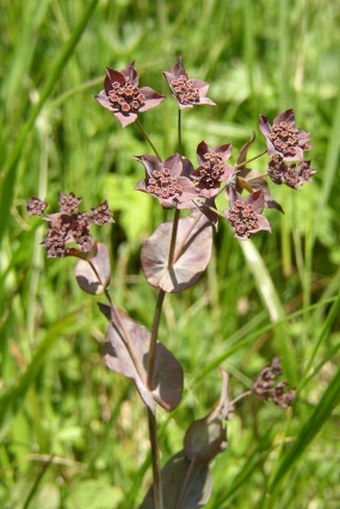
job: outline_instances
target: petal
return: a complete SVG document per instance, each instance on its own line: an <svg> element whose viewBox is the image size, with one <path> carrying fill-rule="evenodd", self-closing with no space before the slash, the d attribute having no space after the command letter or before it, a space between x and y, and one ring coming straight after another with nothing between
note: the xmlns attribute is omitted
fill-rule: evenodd
<svg viewBox="0 0 340 509"><path fill-rule="evenodd" d="M311 149L312 148L310 142L310 133L300 130L299 131L299 146L306 151Z"/></svg>
<svg viewBox="0 0 340 509"><path fill-rule="evenodd" d="M137 117L137 114L133 113L130 113L126 115L124 115L120 112L114 112L115 117L117 118L120 123L122 127L125 127L136 121Z"/></svg>
<svg viewBox="0 0 340 509"><path fill-rule="evenodd" d="M209 148L207 144L203 141L202 141L198 144L197 149L197 160L200 165L204 164L207 161L204 159L204 155L209 151Z"/></svg>
<svg viewBox="0 0 340 509"><path fill-rule="evenodd" d="M147 193L146 188L146 183L145 179L140 179L142 180L139 180L135 187L135 191L136 190L140 191L145 192Z"/></svg>
<svg viewBox="0 0 340 509"><path fill-rule="evenodd" d="M108 98L104 90L97 95L93 97L105 108L109 110L114 112L114 108L112 103L111 102Z"/></svg>
<svg viewBox="0 0 340 509"><path fill-rule="evenodd" d="M124 76L119 72L113 69L107 67L106 71L106 75L104 81L104 87L107 94L111 89L112 91L112 83L115 82L119 82L122 86L125 82Z"/></svg>
<svg viewBox="0 0 340 509"><path fill-rule="evenodd" d="M232 209L233 208L236 201L240 199L242 200L240 193L239 193L234 185L230 185L228 188L228 196L230 204L230 209Z"/></svg>
<svg viewBox="0 0 340 509"><path fill-rule="evenodd" d="M163 166L162 162L155 156L149 155L143 155L141 156L134 156L134 158L140 162L144 167L148 176L148 177L152 177L154 171L158 170L162 170Z"/></svg>
<svg viewBox="0 0 340 509"><path fill-rule="evenodd" d="M248 196L244 201L245 204L251 204L253 207L254 211L256 214L260 214L263 210L265 205L265 201L264 194L262 190L258 190L248 195Z"/></svg>
<svg viewBox="0 0 340 509"><path fill-rule="evenodd" d="M273 122L274 125L280 124L282 122L287 122L287 123L295 125L295 114L293 109L291 108L288 109L282 112L276 116Z"/></svg>
<svg viewBox="0 0 340 509"><path fill-rule="evenodd" d="M260 115L259 118L260 119L259 124L259 128L263 135L266 137L270 135L272 131L271 126L269 122L267 117L263 115Z"/></svg>
<svg viewBox="0 0 340 509"><path fill-rule="evenodd" d="M175 78L176 80L176 76L171 72L165 71L161 74L163 74L167 81L169 86L170 86L171 90L172 88L171 83Z"/></svg>
<svg viewBox="0 0 340 509"><path fill-rule="evenodd" d="M199 103L197 104L205 104L214 106L217 104L214 101L207 97L200 97Z"/></svg>
<svg viewBox="0 0 340 509"><path fill-rule="evenodd" d="M156 91L149 87L141 87L140 91L144 96L145 97L144 106L140 107L138 111L143 112L156 106L162 102L165 98L165 96L158 93Z"/></svg>
<svg viewBox="0 0 340 509"><path fill-rule="evenodd" d="M217 152L222 154L222 157L224 161L228 160L230 158L232 149L232 144L230 143L226 143L228 144L219 145L210 150Z"/></svg>
<svg viewBox="0 0 340 509"><path fill-rule="evenodd" d="M130 83L135 86L138 86L139 81L139 77L134 67L135 61L132 61L128 66L121 71L121 73L124 77L128 77Z"/></svg>
<svg viewBox="0 0 340 509"><path fill-rule="evenodd" d="M209 84L201 80L196 79L192 79L191 81L194 87L198 89L200 97L206 96L208 92L209 88Z"/></svg>
<svg viewBox="0 0 340 509"><path fill-rule="evenodd" d="M259 231L265 231L272 232L271 226L268 220L265 216L261 215L258 215L259 227L255 230L253 230L253 233L255 233Z"/></svg>
<svg viewBox="0 0 340 509"><path fill-rule="evenodd" d="M185 104L180 102L177 97L176 94L175 96L178 101L178 106L180 110L189 109L189 108L193 108L194 104L192 103L185 103ZM195 103L197 105L200 103L197 103L199 102Z"/></svg>
<svg viewBox="0 0 340 509"><path fill-rule="evenodd" d="M188 79L188 75L185 69L183 64L182 57L179 57L178 61L172 69L171 71L175 76L176 77L183 76Z"/></svg>
<svg viewBox="0 0 340 509"><path fill-rule="evenodd" d="M181 155L182 167L183 167L181 175L189 178L193 175L194 169L193 165L192 164L186 157L182 156Z"/></svg>
<svg viewBox="0 0 340 509"><path fill-rule="evenodd" d="M178 153L176 153L171 156L165 160L163 162L163 168L167 168L171 173L172 178L173 177L179 177L182 173L183 169L183 165L181 155Z"/></svg>

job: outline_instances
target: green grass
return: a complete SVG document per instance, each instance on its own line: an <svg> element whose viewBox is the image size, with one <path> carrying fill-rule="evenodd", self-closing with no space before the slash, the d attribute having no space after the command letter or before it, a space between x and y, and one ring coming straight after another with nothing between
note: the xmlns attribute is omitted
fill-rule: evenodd
<svg viewBox="0 0 340 509"><path fill-rule="evenodd" d="M281 411L272 405L245 399L228 425L229 449L213 463L213 494L207 509L290 508L337 508L339 497L339 392L340 185L337 179L340 143L339 8L335 2L307 0L204 2L129 1L3 0L1 17L0 102L1 127L0 234L0 506L9 509L39 508L50 509L136 509L151 479L149 449L145 411L130 383L106 369L100 352L107 324L96 307L96 299L81 292L73 278L73 259L47 260L40 244L45 232L39 221L26 217L25 202L32 195L39 195L55 205L59 191L76 191L88 208L107 198L118 223L97 233L111 247L113 271L112 298L138 320L150 327L156 294L139 272L139 251L145 239L165 217L147 195L133 192L134 183L141 177L141 167L130 156L150 152L134 124L125 129L91 97L101 89L105 66L121 69L134 59L142 82L169 96L159 107L142 115L140 119L165 159L177 149L176 108L160 72L171 68L180 54L191 76L207 80L217 108L202 107L183 113L184 152L195 162L196 145L203 139L210 145L233 142L235 162L237 151L257 127L259 112L273 118L282 108L294 107L298 126L312 133L314 166L318 171L313 182L298 192L276 187L272 192L285 209L285 216L268 210L274 234L259 234L248 251L239 245L225 224L216 233L214 259L198 285L182 294L166 296L160 338L184 365L186 390L181 404L170 416L158 411L163 463L182 446L183 434L192 421L205 415L219 397L219 365L228 370L233 397L248 387L259 369L275 355L281 355L286 377L299 391L293 411ZM264 149L264 140L258 134L253 154ZM266 170L261 160L254 167Z"/></svg>

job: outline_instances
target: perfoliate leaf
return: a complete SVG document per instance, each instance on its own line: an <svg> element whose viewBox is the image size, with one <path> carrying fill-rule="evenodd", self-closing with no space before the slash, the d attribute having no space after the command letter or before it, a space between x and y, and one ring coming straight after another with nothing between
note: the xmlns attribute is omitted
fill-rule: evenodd
<svg viewBox="0 0 340 509"><path fill-rule="evenodd" d="M173 263L171 267L168 266L169 258L169 253L173 224L172 222L164 223L159 226L143 246L141 254L141 262L144 273L149 283L154 286L161 288L166 292L180 292L192 286L198 279L207 266L211 256L212 248L212 226L208 218L198 210L194 210L191 214L186 217L179 220L176 241L176 245Z"/></svg>
<svg viewBox="0 0 340 509"><path fill-rule="evenodd" d="M219 453L226 449L227 445L227 441L226 430L224 421L228 418L229 405L227 392L228 382L228 376L226 372L221 370L222 378L222 388L220 401L218 405L205 417L192 423L186 433L184 440L184 453L187 458L196 464L201 463L208 463Z"/></svg>
<svg viewBox="0 0 340 509"><path fill-rule="evenodd" d="M96 254L91 258L87 260L79 259L75 268L75 275L80 288L84 291L93 295L96 295L104 292L110 281L111 273L111 269L109 253L106 245L97 242L97 247Z"/></svg>
<svg viewBox="0 0 340 509"><path fill-rule="evenodd" d="M171 458L164 467L161 472L162 485L164 501L164 509L199 509L208 503L211 493L211 476L208 464L196 464L188 460L184 455L183 451L180 451ZM139 509L155 509L153 494L153 486L151 486L144 500Z"/></svg>
<svg viewBox="0 0 340 509"><path fill-rule="evenodd" d="M133 380L142 399L153 413L157 403L168 411L173 410L181 401L183 386L183 369L171 352L164 347L161 343L157 342L155 362L151 388L147 384L148 355L150 339L150 333L145 327L131 319L123 310L99 304L100 309L110 322L108 328L104 350L105 362L110 369L123 375L129 379Z"/></svg>

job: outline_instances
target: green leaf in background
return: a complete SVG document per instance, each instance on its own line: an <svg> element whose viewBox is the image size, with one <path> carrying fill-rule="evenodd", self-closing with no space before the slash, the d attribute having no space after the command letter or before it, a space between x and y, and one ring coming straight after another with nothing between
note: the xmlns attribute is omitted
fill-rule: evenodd
<svg viewBox="0 0 340 509"><path fill-rule="evenodd" d="M69 509L116 509L123 498L123 493L121 488L117 486L111 486L103 480L94 480L87 480L80 482L76 485L67 499L65 507Z"/></svg>
<svg viewBox="0 0 340 509"><path fill-rule="evenodd" d="M137 181L136 177L132 176L113 174L108 174L104 180L104 189L105 195L113 211L117 211L121 212L120 223L126 233L129 242L133 245L141 240L141 236L148 230L150 222L150 216L152 208L151 198L135 190L135 186Z"/></svg>

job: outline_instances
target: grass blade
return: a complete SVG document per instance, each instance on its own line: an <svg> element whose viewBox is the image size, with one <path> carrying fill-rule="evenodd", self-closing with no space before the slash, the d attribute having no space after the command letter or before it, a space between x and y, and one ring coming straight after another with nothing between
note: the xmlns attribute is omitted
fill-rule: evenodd
<svg viewBox="0 0 340 509"><path fill-rule="evenodd" d="M10 210L13 199L18 165L21 153L25 145L28 136L36 119L49 96L52 92L55 85L60 74L72 55L76 46L80 39L86 27L99 0L92 0L69 40L65 44L61 49L52 63L50 72L41 92L39 100L35 105L33 105L26 123L22 126L17 139L12 148L5 163L3 173L4 177L0 196L0 200L2 211L2 220L0 226L0 246L5 232L7 228L10 215Z"/></svg>
<svg viewBox="0 0 340 509"><path fill-rule="evenodd" d="M275 491L279 486L283 479L289 472L292 468L294 464L302 455L306 449L321 429L323 425L329 418L333 410L340 403L340 369L338 371L330 382L319 403L315 408L307 422L303 425L297 438L292 446L283 456L269 486L269 492Z"/></svg>

